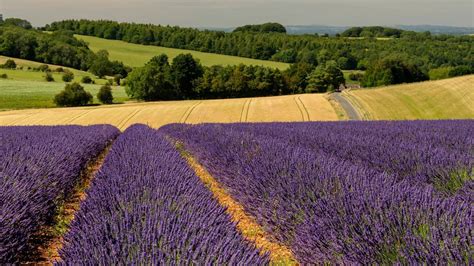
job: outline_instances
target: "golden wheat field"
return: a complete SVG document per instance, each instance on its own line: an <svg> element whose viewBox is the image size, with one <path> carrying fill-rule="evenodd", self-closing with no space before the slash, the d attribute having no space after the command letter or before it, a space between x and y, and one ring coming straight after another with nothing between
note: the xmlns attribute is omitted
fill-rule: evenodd
<svg viewBox="0 0 474 266"><path fill-rule="evenodd" d="M70 125L111 124L123 130L132 124L139 123L147 124L156 128L171 123L204 123L221 122L225 123L238 122L261 122L278 121L285 122L308 121L338 121L338 116L324 94L304 94L298 95L269 97L215 100L191 101L178 101L122 104L103 106L71 108L36 109L20 110L0 112L0 126L25 125Z"/></svg>
<svg viewBox="0 0 474 266"><path fill-rule="evenodd" d="M369 120L405 120L428 119L474 119L474 75L469 75L456 78L434 81L389 86L381 88L354 90L344 93L344 95L359 112L364 119Z"/></svg>

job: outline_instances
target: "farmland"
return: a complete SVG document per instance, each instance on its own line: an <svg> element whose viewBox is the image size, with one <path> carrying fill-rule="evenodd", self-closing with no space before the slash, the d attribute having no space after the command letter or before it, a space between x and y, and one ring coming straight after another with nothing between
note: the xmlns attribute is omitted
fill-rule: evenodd
<svg viewBox="0 0 474 266"><path fill-rule="evenodd" d="M20 80L0 80L0 110L22 109L33 108L46 108L55 107L53 100L54 96L62 90L64 89L64 83L56 82L43 82ZM113 87L113 93L115 98L115 102L123 102L129 99L123 87ZM95 97L101 86L100 85L85 84L81 85ZM45 74L40 72L30 72L36 75ZM15 73L24 72L21 70L13 70ZM94 98L96 103L97 103L96 98Z"/></svg>
<svg viewBox="0 0 474 266"><path fill-rule="evenodd" d="M402 120L425 119L474 119L474 75L442 80L391 86L373 89L354 90L343 94L360 112L365 119L370 120Z"/></svg>
<svg viewBox="0 0 474 266"><path fill-rule="evenodd" d="M0 112L0 125L70 125L111 124L122 130L135 123L143 123L155 128L171 123L236 122L264 122L327 121L333 121L338 120L338 116L324 94L304 94L299 95L268 97L196 101L179 101L119 104L115 105L71 108L36 109Z"/></svg>
<svg viewBox="0 0 474 266"><path fill-rule="evenodd" d="M77 38L86 41L92 51L96 52L99 50L108 50L111 59L121 61L125 64L134 67L141 67L153 57L160 54L166 54L171 59L180 54L190 53L195 58L200 60L201 64L205 66L220 65L236 65L240 64L253 65L258 65L268 67L276 68L283 70L289 67L289 64L277 62L240 57L207 53L189 50L178 49L136 44L129 43L121 41L104 39L90 36L76 35Z"/></svg>
<svg viewBox="0 0 474 266"><path fill-rule="evenodd" d="M63 195L67 198L72 187L81 180L79 173L88 159L93 158L111 141L117 137L119 131L109 126L78 127L0 127L0 136L7 144L0 160L0 172L2 179L0 208L21 224L30 225L29 219L37 219L36 226L17 227L10 223L2 223L0 242L18 246L22 252L47 249L44 254L57 252L58 258L46 257L46 261L58 260L65 263L108 264L186 264L196 262L231 264L244 261L251 265L332 263L337 264L391 264L395 263L470 264L473 166L472 154L474 122L467 120L454 121L273 123L202 124L196 125L174 124L155 130L143 125L131 126L115 140L82 200L79 210L74 211L74 220L59 234L63 240L59 246L29 244L44 224L55 224L54 209L62 203L46 199ZM8 247L0 251L1 260L7 262L41 262L32 252L29 258L12 253ZM18 203L23 200L36 213L33 217L25 213ZM257 238L245 230L251 227L258 233ZM62 153L68 153L67 160L59 160ZM224 207L229 200L233 202L229 210ZM38 178L46 173L48 178Z"/></svg>
<svg viewBox="0 0 474 266"><path fill-rule="evenodd" d="M10 80L29 81L44 81L45 73L40 71L34 71L33 69L41 66L42 65L48 65L50 69L53 76L55 82L59 82L62 83L62 73L55 72L58 68L62 68L71 71L74 75L74 81L79 82L81 81L82 77L87 76L91 77L97 84L105 84L105 80L96 78L93 74L83 71L71 68L64 67L56 65L46 64L28 60L3 56L0 56L0 64L4 64L8 59L14 60L17 65L18 69L0 69L0 74L7 74Z"/></svg>

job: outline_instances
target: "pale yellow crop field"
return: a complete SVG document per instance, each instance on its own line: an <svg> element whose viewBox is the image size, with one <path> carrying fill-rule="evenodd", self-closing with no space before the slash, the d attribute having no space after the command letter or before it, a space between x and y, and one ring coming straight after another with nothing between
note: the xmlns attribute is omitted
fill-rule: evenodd
<svg viewBox="0 0 474 266"><path fill-rule="evenodd" d="M391 86L381 88L354 90L343 93L355 108L358 109L363 118L369 120L406 120L429 119L474 119L474 75L470 75L449 79L441 80Z"/></svg>
<svg viewBox="0 0 474 266"><path fill-rule="evenodd" d="M25 125L76 125L111 124L123 130L135 123L147 124L152 127L157 128L170 123L208 123L257 122L280 122L315 121L338 121L338 116L324 94L304 94L297 95L251 98L216 100L159 102L122 104L103 106L68 108L32 109L0 112L0 126Z"/></svg>

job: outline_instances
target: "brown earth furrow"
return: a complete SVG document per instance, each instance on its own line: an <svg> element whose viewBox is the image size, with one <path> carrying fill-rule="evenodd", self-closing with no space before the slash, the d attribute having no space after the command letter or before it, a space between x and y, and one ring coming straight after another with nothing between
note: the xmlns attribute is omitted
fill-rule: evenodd
<svg viewBox="0 0 474 266"><path fill-rule="evenodd" d="M86 192L89 188L92 181L104 162L107 155L112 146L113 141L111 141L103 151L95 158L89 161L80 175L78 183L73 190L70 195L67 195L63 202L58 208L58 212L54 220L54 224L50 226L46 226L40 229L39 231L32 241L32 245L36 247L29 258L25 258L25 261L21 264L48 265L52 265L60 260L59 252L63 245L63 238L69 229L70 225L74 219L75 215L80 208L80 204L85 200L87 196Z"/></svg>
<svg viewBox="0 0 474 266"><path fill-rule="evenodd" d="M185 149L183 143L170 140L175 143L176 148L187 161L190 166L199 178L212 193L221 206L226 207L226 212L230 215L233 221L237 223L237 228L246 240L254 244L259 250L260 248L262 254L269 253L272 265L299 265L290 249L284 245L274 240L271 236L267 234L261 226L257 223L253 217L246 213L242 205L240 205L212 175L188 152Z"/></svg>

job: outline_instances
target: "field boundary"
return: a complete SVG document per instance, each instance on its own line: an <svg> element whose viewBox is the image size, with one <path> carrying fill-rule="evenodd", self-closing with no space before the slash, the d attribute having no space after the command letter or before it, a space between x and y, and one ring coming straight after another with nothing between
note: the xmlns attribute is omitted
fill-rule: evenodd
<svg viewBox="0 0 474 266"><path fill-rule="evenodd" d="M298 265L298 263L290 249L282 244L271 239L260 225L256 222L254 218L246 213L242 205L235 201L222 185L186 150L183 143L168 137L170 141L174 144L176 148L187 162L190 167L211 192L220 205L226 208L226 213L231 216L232 220L236 223L236 227L246 240L253 244L259 249L262 254L269 254L272 265Z"/></svg>
<svg viewBox="0 0 474 266"><path fill-rule="evenodd" d="M341 96L342 97L349 103L358 114L360 118L360 120L375 120L370 113L367 112L357 100L355 97L348 92L344 92Z"/></svg>
<svg viewBox="0 0 474 266"><path fill-rule="evenodd" d="M62 203L57 207L58 211L55 218L55 223L50 226L46 226L41 229L35 237L34 242L38 241L32 258L27 259L32 261L24 264L28 264L53 265L53 264L61 261L59 254L64 242L64 237L75 217L75 215L80 209L81 202L82 202L88 197L86 192L90 187L93 180L103 164L107 155L112 147L115 139L110 141L104 149L95 157L89 160L79 175L79 178L77 183L70 194L65 196Z"/></svg>

